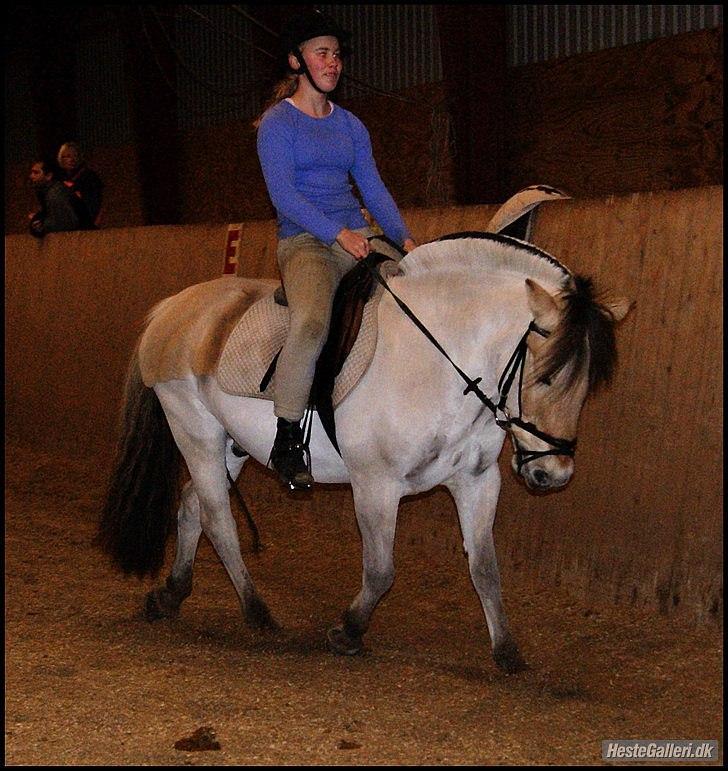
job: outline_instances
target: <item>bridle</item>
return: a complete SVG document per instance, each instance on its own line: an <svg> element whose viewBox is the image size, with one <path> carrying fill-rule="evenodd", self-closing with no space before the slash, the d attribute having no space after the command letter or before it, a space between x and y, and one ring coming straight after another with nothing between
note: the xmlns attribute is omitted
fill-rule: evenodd
<svg viewBox="0 0 728 771"><path fill-rule="evenodd" d="M542 431L535 424L522 420L522 390L528 335L533 332L546 339L551 333L537 326L534 321L531 321L512 354L498 382L499 400L497 406L483 394L484 402L494 412L496 425L509 431L516 456L518 474L524 464L541 457L551 455L562 455L573 457L575 453L576 439L569 440L557 437ZM526 450L520 444L513 431L513 425L551 445L552 449L544 450ZM516 376L518 373L518 416L511 416L506 404L509 393ZM504 414L503 418L498 418L498 412Z"/></svg>
<svg viewBox="0 0 728 771"><path fill-rule="evenodd" d="M528 335L533 332L545 338L551 334L531 321L515 348L498 381L498 401L492 400L478 387L483 378L472 379L456 364L437 340L404 302L391 289L376 269L368 261L370 256L380 254L372 251L368 257L362 260L376 279L394 299L400 308L450 363L467 385L462 395L466 395L471 391L493 414L497 425L510 434L516 456L518 474L524 465L538 458L550 455L575 456L576 439L559 438L540 430L536 425L522 419L522 390ZM527 450L522 447L512 430L514 426L551 445L551 449L543 450ZM513 417L507 407L507 399L518 374L518 415ZM382 240L389 242L389 239L378 236Z"/></svg>

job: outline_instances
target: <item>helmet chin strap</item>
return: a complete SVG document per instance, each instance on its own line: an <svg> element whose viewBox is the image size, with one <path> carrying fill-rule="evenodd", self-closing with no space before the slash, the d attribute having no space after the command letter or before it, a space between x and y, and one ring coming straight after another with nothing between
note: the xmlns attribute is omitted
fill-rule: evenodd
<svg viewBox="0 0 728 771"><path fill-rule="evenodd" d="M296 74L304 74L313 88L318 92L324 95L328 95L328 92L320 88L315 82L309 71L302 54L300 48L297 48L292 52L300 65L298 70L293 72Z"/></svg>

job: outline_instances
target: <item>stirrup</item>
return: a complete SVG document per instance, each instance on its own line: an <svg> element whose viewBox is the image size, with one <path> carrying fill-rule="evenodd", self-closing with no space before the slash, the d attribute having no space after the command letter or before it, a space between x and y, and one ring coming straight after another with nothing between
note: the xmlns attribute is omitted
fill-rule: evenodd
<svg viewBox="0 0 728 771"><path fill-rule="evenodd" d="M284 421L284 425L279 425L270 455L268 464L276 471L284 484L290 491L310 490L314 482L311 472L311 461L309 447L312 410L308 409L304 415L304 428L297 422Z"/></svg>
<svg viewBox="0 0 728 771"><path fill-rule="evenodd" d="M298 422L284 421L285 426L279 425L267 465L273 468L289 491L307 491L313 487L314 481L311 471L311 457L309 448L314 408L310 401L303 415L303 427Z"/></svg>

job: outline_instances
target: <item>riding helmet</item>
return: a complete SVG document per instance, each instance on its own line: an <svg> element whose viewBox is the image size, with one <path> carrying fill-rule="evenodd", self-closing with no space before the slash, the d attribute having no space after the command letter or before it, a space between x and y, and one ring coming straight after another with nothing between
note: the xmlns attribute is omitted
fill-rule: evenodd
<svg viewBox="0 0 728 771"><path fill-rule="evenodd" d="M289 19L284 25L281 32L280 49L283 60L287 63L288 54L292 53L298 57L300 45L307 40L322 36L334 36L338 40L342 57L350 56L351 50L348 44L351 38L351 33L345 30L330 16L317 10L297 14Z"/></svg>

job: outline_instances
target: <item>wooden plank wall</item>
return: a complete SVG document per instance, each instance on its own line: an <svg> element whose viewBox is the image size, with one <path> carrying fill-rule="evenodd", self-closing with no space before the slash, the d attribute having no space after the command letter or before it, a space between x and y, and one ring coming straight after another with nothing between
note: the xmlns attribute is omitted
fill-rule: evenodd
<svg viewBox="0 0 728 771"><path fill-rule="evenodd" d="M6 236L6 328L6 421L9 434L28 438L39 437L82 454L115 443L119 399L128 361L148 310L156 302L186 286L221 274L227 227L218 225L198 226L162 226L51 234L40 241L29 235Z"/></svg>
<svg viewBox="0 0 728 771"><path fill-rule="evenodd" d="M722 608L722 187L548 203L538 213L532 240L575 270L594 277L597 285L637 301L635 309L618 331L619 366L614 384L588 401L581 419L575 477L565 490L545 497L529 494L508 470L508 449L502 457L504 484L495 534L505 583L513 570L530 575L536 588L561 583L587 607L591 597L645 607L705 622L720 619ZM103 460L116 435L118 406L126 364L146 313L154 302L188 285L221 274L226 226L163 226L51 235L41 242L24 235L6 237L6 429L8 436L56 444L74 453L98 452ZM452 500L443 489L402 502L398 540L434 540L460 555L461 541ZM411 210L403 212L417 239L423 242L448 232L484 228L497 207L475 206ZM240 271L248 275L275 276L275 224L271 221L245 223ZM321 492L316 499L317 509L352 517L350 497ZM244 479L252 501L274 481L265 472L253 466Z"/></svg>
<svg viewBox="0 0 728 771"><path fill-rule="evenodd" d="M581 197L637 191L664 190L723 183L723 32L722 27L516 68L509 70L509 95L510 135L508 145L508 183L505 188L514 192L530 184L546 182Z"/></svg>

